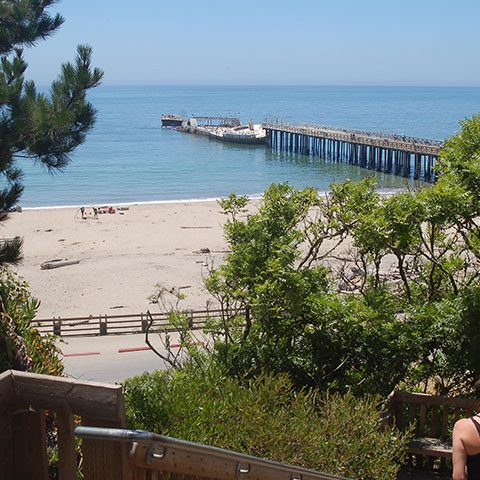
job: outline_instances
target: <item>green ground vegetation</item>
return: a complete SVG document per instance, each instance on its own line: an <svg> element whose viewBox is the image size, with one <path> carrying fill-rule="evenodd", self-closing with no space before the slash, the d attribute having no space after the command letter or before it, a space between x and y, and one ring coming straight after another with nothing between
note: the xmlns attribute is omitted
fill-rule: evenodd
<svg viewBox="0 0 480 480"><path fill-rule="evenodd" d="M40 302L32 296L26 283L4 266L0 268L0 372L10 369L53 375L63 375L63 365L58 355L59 351L57 347L53 336L41 336L33 322Z"/></svg>
<svg viewBox="0 0 480 480"><path fill-rule="evenodd" d="M193 361L179 371L166 371L147 374L127 380L124 386L127 406L127 422L129 427L155 431L178 438L219 447L351 478L362 479L394 479L402 459L407 437L389 428L380 429L379 397L367 396L359 399L350 394L341 396L337 394L327 395L314 390L296 392L287 375L266 374L242 380L234 379L213 363L203 362L201 367Z"/></svg>

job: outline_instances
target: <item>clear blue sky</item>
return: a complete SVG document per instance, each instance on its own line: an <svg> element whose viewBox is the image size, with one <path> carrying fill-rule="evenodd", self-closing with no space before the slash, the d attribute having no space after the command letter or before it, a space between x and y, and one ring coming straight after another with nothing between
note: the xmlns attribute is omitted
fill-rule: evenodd
<svg viewBox="0 0 480 480"><path fill-rule="evenodd" d="M27 51L26 58L30 65L28 75L42 85L49 83L56 75L62 62L73 58L77 43L90 43L94 49L94 63L105 71L104 84L300 84L337 85L465 85L480 86L480 0L291 0L136 0L62 0L52 10L65 16L65 23L55 36Z"/></svg>

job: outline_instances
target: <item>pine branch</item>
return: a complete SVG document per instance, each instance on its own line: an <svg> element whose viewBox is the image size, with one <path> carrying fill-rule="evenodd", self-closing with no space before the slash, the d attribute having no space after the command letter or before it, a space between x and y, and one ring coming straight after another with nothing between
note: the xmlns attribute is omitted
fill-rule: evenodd
<svg viewBox="0 0 480 480"><path fill-rule="evenodd" d="M24 46L33 46L37 41L46 39L55 33L58 28L63 24L64 20L62 16L58 14L51 16L44 11L48 8L58 2L55 0L30 0L29 2L16 0L5 0L0 3L0 55L11 53L15 47Z"/></svg>

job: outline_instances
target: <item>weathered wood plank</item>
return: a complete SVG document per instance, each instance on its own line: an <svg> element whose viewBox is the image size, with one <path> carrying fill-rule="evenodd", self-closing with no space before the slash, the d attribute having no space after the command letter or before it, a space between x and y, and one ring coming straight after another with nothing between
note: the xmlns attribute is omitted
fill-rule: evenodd
<svg viewBox="0 0 480 480"><path fill-rule="evenodd" d="M425 433L425 426L426 420L427 406L425 405L421 405L420 408L419 427L419 435L423 436Z"/></svg>
<svg viewBox="0 0 480 480"><path fill-rule="evenodd" d="M461 398L456 398L417 393L413 393L401 391L394 393L394 402L411 403L419 405L421 404L430 405L448 405L459 408L470 408L474 410L478 409L480 406L480 400Z"/></svg>
<svg viewBox="0 0 480 480"><path fill-rule="evenodd" d="M453 423L455 423L460 419L461 415L461 413L459 409L457 408L455 408L454 412L454 416Z"/></svg>
<svg viewBox="0 0 480 480"><path fill-rule="evenodd" d="M146 469L142 468L138 468L135 470L134 479L137 480L146 480L146 476L147 472Z"/></svg>
<svg viewBox="0 0 480 480"><path fill-rule="evenodd" d="M440 438L445 439L448 437L449 419L449 406L445 404L441 407L442 409L442 422L441 433Z"/></svg>
<svg viewBox="0 0 480 480"><path fill-rule="evenodd" d="M83 471L85 480L93 480L97 479L108 480L124 480L129 478L128 474L125 470L127 464L126 453L126 445L119 442L83 439L82 445L83 459ZM114 421L106 421L102 419L90 418L82 418L82 425L91 426L113 428L124 428L124 422Z"/></svg>
<svg viewBox="0 0 480 480"><path fill-rule="evenodd" d="M214 480L236 480L240 477L246 480L290 480L294 478L301 478L305 480L330 480L337 478L317 472L313 472L286 465L272 464L274 462L262 461L251 463L238 457L232 452L232 459L199 450L198 453L168 446L164 457L160 459L153 458L148 469L174 474L169 476L178 479L181 474L190 477L199 477ZM145 468L145 461L149 445L139 445L131 459L134 465L140 468Z"/></svg>
<svg viewBox="0 0 480 480"><path fill-rule="evenodd" d="M13 389L14 397L16 405L30 406L37 408L50 409L67 408L74 414L86 417L116 421L120 421L124 412L118 402L121 395L121 386L92 382L82 382L77 380L52 376L13 371Z"/></svg>
<svg viewBox="0 0 480 480"><path fill-rule="evenodd" d="M437 438L423 437L418 438L413 438L409 443L408 452L412 454L421 455L427 455L431 456L449 458L452 454L452 447L451 443L447 442L442 442Z"/></svg>
<svg viewBox="0 0 480 480"><path fill-rule="evenodd" d="M15 478L29 480L47 480L46 430L45 419L45 413L41 410L34 411L30 410L14 413L13 418L14 425L13 432L14 460Z"/></svg>
<svg viewBox="0 0 480 480"><path fill-rule="evenodd" d="M11 405L13 394L13 386L12 371L8 370L0 374L0 412L4 411L9 409Z"/></svg>
<svg viewBox="0 0 480 480"><path fill-rule="evenodd" d="M4 411L0 416L0 469L1 467L0 478L7 480L15 480L15 473L13 461L14 457L12 423L12 417L9 411Z"/></svg>
<svg viewBox="0 0 480 480"><path fill-rule="evenodd" d="M431 417L430 434L431 437L438 437L439 435L439 407L437 406L433 406L432 409Z"/></svg>
<svg viewBox="0 0 480 480"><path fill-rule="evenodd" d="M58 465L59 471L59 478L62 480L76 480L76 473L77 469L74 430L74 416L68 411L64 409L57 412L57 425L58 439L59 461Z"/></svg>

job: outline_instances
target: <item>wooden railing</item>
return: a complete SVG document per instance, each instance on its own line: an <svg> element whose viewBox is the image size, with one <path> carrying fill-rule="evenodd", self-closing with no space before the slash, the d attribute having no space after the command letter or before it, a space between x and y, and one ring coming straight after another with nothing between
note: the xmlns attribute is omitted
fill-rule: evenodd
<svg viewBox="0 0 480 480"><path fill-rule="evenodd" d="M162 330L168 330L172 327L169 322L169 317L167 313L141 313L136 314L105 315L62 318L58 317L46 319L35 319L33 323L43 335L48 334L53 334L64 337L79 336L96 336L126 334L144 333L152 318L151 331ZM206 321L210 318L218 317L222 314L222 310L201 310L197 311L189 310L184 313L188 316L189 328L194 330L203 328Z"/></svg>
<svg viewBox="0 0 480 480"><path fill-rule="evenodd" d="M0 373L0 478L7 480L21 479L46 480L48 476L47 432L56 432L58 443L58 478L65 480L76 480L78 463L75 433L82 438L81 450L82 454L81 468L85 479L120 480L141 478L181 480L261 480L334 480L338 477L225 450L144 432L125 430L124 400L121 387L110 385L14 371ZM413 428L413 437L409 449L417 466L422 465L417 459L440 457L443 461L451 455L451 431L456 419L472 415L480 406L480 400L452 398L402 392L396 392L388 401L391 421L400 429Z"/></svg>
<svg viewBox="0 0 480 480"><path fill-rule="evenodd" d="M81 467L85 480L169 479L174 480L294 480L342 480L337 477L310 470L216 448L140 431L125 430L124 400L120 386L116 386L13 371L6 371L0 375L0 478L7 480L21 479L36 480L48 480L47 465L46 412L54 415L58 437L58 479L63 480L75 480L77 476L77 454L75 444L75 433L82 438L81 450L83 455ZM75 429L76 422L82 425Z"/></svg>
<svg viewBox="0 0 480 480"><path fill-rule="evenodd" d="M75 480L77 471L77 454L75 444L74 429L76 423L90 426L120 428L125 427L124 402L121 386L78 381L71 379L13 371L7 371L0 374L0 478L7 480L19 479L40 480L47 480L47 418L51 425L56 425L58 441L58 468L59 478L63 480ZM83 461L83 472L86 479L125 479L126 463L125 446L109 442L93 442L87 439L82 443Z"/></svg>
<svg viewBox="0 0 480 480"><path fill-rule="evenodd" d="M447 459L451 458L452 450L451 437L454 423L460 418L467 417L477 412L480 407L480 400L448 397L398 391L393 394L388 403L390 418L397 428L403 431L409 428L413 429L413 435L409 444L408 453L415 456L416 466L424 465L428 457ZM438 466L445 467L445 461ZM430 466L434 466L433 462L429 462Z"/></svg>

